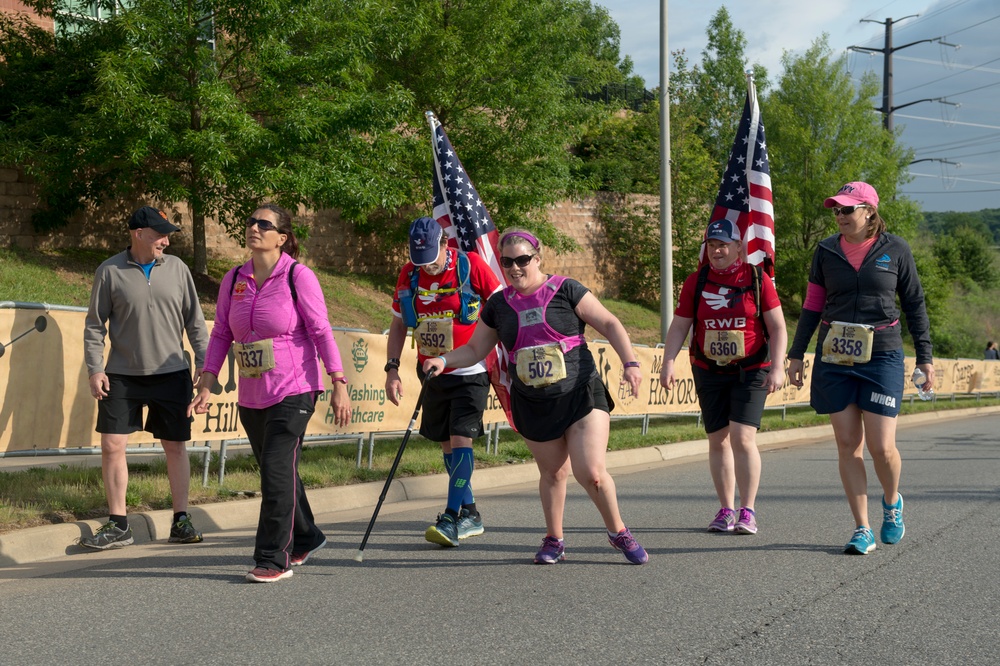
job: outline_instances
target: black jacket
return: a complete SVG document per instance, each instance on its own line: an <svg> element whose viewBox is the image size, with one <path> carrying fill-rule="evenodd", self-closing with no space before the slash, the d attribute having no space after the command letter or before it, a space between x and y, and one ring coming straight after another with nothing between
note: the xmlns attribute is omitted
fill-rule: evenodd
<svg viewBox="0 0 1000 666"><path fill-rule="evenodd" d="M867 254L859 271L854 269L840 247L841 234L837 233L821 241L815 251L808 281L826 289L826 300L822 312L803 309L788 358L802 359L814 331L820 326L817 347L818 355L829 328L828 322L839 321L884 327L899 319L900 309L895 302L898 293L900 307L906 316L906 323L914 342L917 364L932 363L932 349L923 291L910 248L904 239L889 233L881 233ZM902 349L901 326L897 324L874 332L872 352Z"/></svg>

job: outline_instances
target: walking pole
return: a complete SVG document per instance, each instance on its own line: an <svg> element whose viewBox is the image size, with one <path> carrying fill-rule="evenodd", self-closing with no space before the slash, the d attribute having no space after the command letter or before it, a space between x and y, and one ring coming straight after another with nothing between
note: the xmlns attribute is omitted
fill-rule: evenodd
<svg viewBox="0 0 1000 666"><path fill-rule="evenodd" d="M353 559L358 562L363 562L363 553L370 535L395 473L402 456L411 433L416 423L424 395L430 380L434 375L433 371L427 375L420 390L412 416L394 460L372 516L357 553Z"/></svg>

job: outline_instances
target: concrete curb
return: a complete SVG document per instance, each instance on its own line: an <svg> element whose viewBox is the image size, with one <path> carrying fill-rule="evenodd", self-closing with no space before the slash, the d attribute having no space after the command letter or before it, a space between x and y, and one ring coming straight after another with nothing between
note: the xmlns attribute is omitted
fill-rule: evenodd
<svg viewBox="0 0 1000 666"><path fill-rule="evenodd" d="M32 528L0 535L0 568L33 563L68 555L94 552L75 545L81 536L91 536L103 523L91 520ZM258 519L260 498L191 506L190 512L196 526L208 534L238 529L252 529ZM704 439L607 453L607 466L611 470L640 466L653 466L694 457L708 456L708 440ZM315 507L335 507L336 511L375 507L385 481L309 490L310 503ZM441 498L446 474L393 479L386 496L385 503ZM536 482L540 475L534 464L523 463L482 469L475 472L475 484L478 491ZM826 425L758 433L757 444L763 450L771 450L833 438L832 427ZM169 510L129 514L135 542L167 541L173 513ZM938 411L900 417L899 427L911 427L926 423L1000 413L1000 407L977 407L967 409Z"/></svg>

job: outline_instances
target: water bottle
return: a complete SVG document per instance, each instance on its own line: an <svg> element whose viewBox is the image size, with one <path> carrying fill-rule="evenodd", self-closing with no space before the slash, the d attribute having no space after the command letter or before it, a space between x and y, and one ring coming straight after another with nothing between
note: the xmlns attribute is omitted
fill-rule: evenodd
<svg viewBox="0 0 1000 666"><path fill-rule="evenodd" d="M918 396L921 400L928 401L934 399L934 392L933 388L926 390L922 388L927 381L927 376L918 366L913 373L911 379L918 391Z"/></svg>

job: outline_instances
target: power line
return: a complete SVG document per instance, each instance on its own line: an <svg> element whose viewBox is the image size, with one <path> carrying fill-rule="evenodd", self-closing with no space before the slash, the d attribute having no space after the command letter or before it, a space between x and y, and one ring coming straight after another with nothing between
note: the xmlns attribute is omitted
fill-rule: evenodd
<svg viewBox="0 0 1000 666"><path fill-rule="evenodd" d="M981 64L981 65L972 66L962 71L939 78L899 92L902 93L952 78L975 70L998 61L1000 61L1000 57L994 59Z"/></svg>
<svg viewBox="0 0 1000 666"><path fill-rule="evenodd" d="M917 192L909 192L903 191L901 194L917 196L928 194L962 194L977 193L1000 192L1000 189L981 189L977 190L947 190L937 191L921 190Z"/></svg>
<svg viewBox="0 0 1000 666"><path fill-rule="evenodd" d="M972 123L934 118L930 118L898 114L902 118L944 123L950 125L954 125L970 127L976 127L990 129L1000 129L1000 126L990 125L978 123Z"/></svg>

